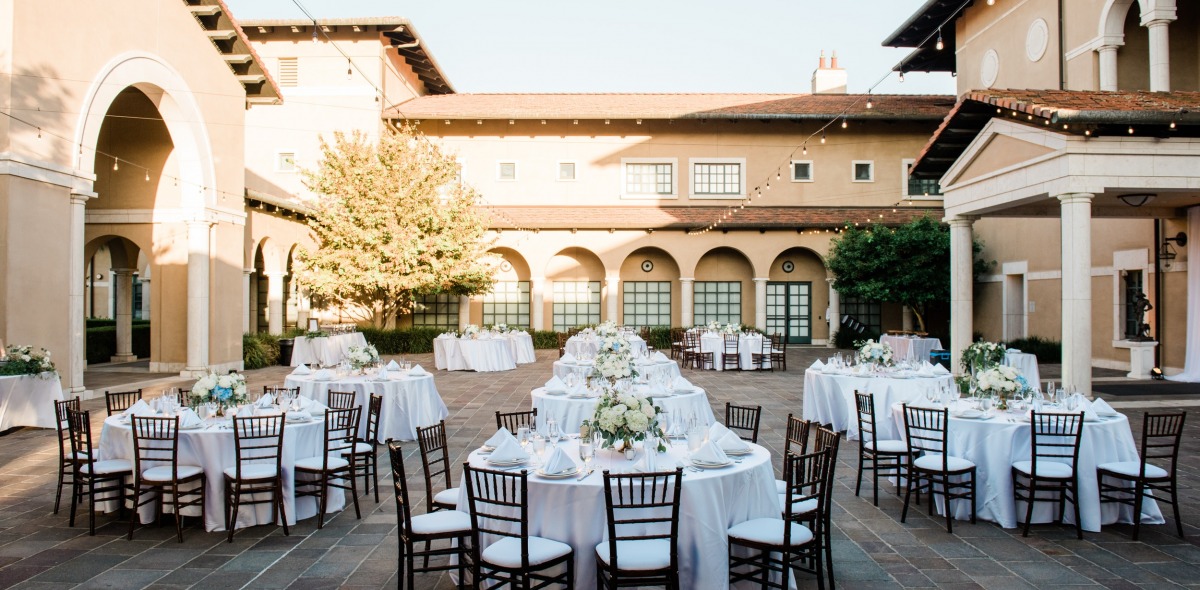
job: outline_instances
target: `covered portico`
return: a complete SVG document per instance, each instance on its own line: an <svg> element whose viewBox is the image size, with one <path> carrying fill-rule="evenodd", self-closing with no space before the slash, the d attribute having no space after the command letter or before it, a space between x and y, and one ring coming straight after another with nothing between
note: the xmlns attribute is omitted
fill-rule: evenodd
<svg viewBox="0 0 1200 590"><path fill-rule="evenodd" d="M940 178L945 198L946 221L951 225L952 277L951 346L953 366L958 367L963 349L971 343L974 325L973 224L983 217L1041 218L1059 217L1061 226L1060 256L1062 369L1062 384L1090 393L1093 358L1093 218L1183 219L1189 208L1200 204L1200 141L1196 140L1200 93L1089 92L1077 91L999 91L966 93L934 135L914 167L913 175ZM1189 293L1187 306L1189 354L1195 344L1195 298ZM1158 273L1155 262L1157 243L1143 263L1148 272Z"/></svg>

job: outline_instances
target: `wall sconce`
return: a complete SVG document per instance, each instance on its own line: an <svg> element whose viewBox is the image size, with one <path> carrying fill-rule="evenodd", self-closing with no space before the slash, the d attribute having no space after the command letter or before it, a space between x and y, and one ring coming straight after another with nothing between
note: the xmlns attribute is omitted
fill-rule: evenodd
<svg viewBox="0 0 1200 590"><path fill-rule="evenodd" d="M1158 257L1160 268L1164 271L1169 271L1177 256L1175 249L1169 244L1174 241L1177 246L1182 247L1186 246L1187 242L1187 235L1183 232L1179 232L1176 236L1164 238L1158 253Z"/></svg>
<svg viewBox="0 0 1200 590"><path fill-rule="evenodd" d="M1118 198L1127 205L1133 207L1139 207L1152 201L1156 198L1156 194L1146 193L1138 193L1136 194L1132 194L1120 195Z"/></svg>

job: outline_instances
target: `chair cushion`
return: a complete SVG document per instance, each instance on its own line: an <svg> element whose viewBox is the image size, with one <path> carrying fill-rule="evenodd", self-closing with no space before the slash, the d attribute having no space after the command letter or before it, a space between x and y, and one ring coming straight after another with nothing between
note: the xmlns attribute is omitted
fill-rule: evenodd
<svg viewBox="0 0 1200 590"><path fill-rule="evenodd" d="M1038 462L1038 471L1037 475L1040 477L1065 478L1070 478L1073 473L1072 465L1046 460ZM1013 463L1012 467L1022 473L1028 475L1032 473L1032 461L1019 461Z"/></svg>
<svg viewBox="0 0 1200 590"><path fill-rule="evenodd" d="M668 568L671 563L670 554L672 543L665 539L644 539L642 540L631 540L617 541L618 564L622 571L644 571ZM606 565L610 565L610 544L606 541L595 546L596 556Z"/></svg>
<svg viewBox="0 0 1200 590"><path fill-rule="evenodd" d="M930 471L942 471L942 455L938 454L927 454L913 461L913 467ZM976 465L968 460L952 456L947 457L947 468L951 471L960 471L972 468Z"/></svg>
<svg viewBox="0 0 1200 590"><path fill-rule="evenodd" d="M173 473L170 465L161 465L146 470L142 472L142 479L146 481L155 482L168 482L172 480ZM184 465L178 465L177 469L178 477L181 480L195 476L201 473L202 469L198 466Z"/></svg>
<svg viewBox="0 0 1200 590"><path fill-rule="evenodd" d="M85 474L91 473L90 467L94 467L95 474L103 475L124 472L132 472L132 462L122 459L112 459L108 460L95 461L91 466L84 464L80 467L80 471Z"/></svg>
<svg viewBox="0 0 1200 590"><path fill-rule="evenodd" d="M1126 461L1124 462L1116 462L1106 463L1098 465L1098 469L1124 475L1130 478L1138 478L1141 467L1141 463L1134 461ZM1154 479L1167 478L1170 474L1164 469L1152 464L1147 463L1145 471L1146 477Z"/></svg>
<svg viewBox="0 0 1200 590"><path fill-rule="evenodd" d="M442 510L412 517L411 526L412 532L416 534L428 535L455 532L469 533L472 528L470 516L466 513L455 510Z"/></svg>
<svg viewBox="0 0 1200 590"><path fill-rule="evenodd" d="M436 503L457 506L459 502L459 488L450 488L439 492L434 496L433 501Z"/></svg>
<svg viewBox="0 0 1200 590"><path fill-rule="evenodd" d="M276 477L277 473L274 464L248 464L243 466L242 473L243 480L248 480L267 479ZM224 475L231 479L236 479L236 467L231 467L223 470Z"/></svg>
<svg viewBox="0 0 1200 590"><path fill-rule="evenodd" d="M908 452L908 446L903 440L875 440L875 446L878 452L900 454ZM872 447L870 441L863 443L863 448L869 451Z"/></svg>
<svg viewBox="0 0 1200 590"><path fill-rule="evenodd" d="M818 508L818 501L814 498L810 498L794 504L792 509L794 515L802 515L814 511ZM786 494L780 493L777 496L781 513L786 513Z"/></svg>
<svg viewBox="0 0 1200 590"><path fill-rule="evenodd" d="M310 471L321 471L324 467L322 457L316 456L295 461L295 468ZM349 463L347 460L340 457L330 456L328 459L328 469L339 469L347 467Z"/></svg>
<svg viewBox="0 0 1200 590"><path fill-rule="evenodd" d="M728 536L732 539L743 540L757 543L781 546L784 540L784 529L785 521L780 518L760 518L743 522L728 529ZM789 523L791 528L791 546L799 546L810 542L814 537L810 529L798 523Z"/></svg>
<svg viewBox="0 0 1200 590"><path fill-rule="evenodd" d="M485 548L481 554L481 558L485 563L507 568L517 568L522 567L521 549L521 540L513 537L506 537ZM532 536L528 538L529 552L529 565L534 566L548 562L568 554L573 550L569 545L556 541L539 537Z"/></svg>
<svg viewBox="0 0 1200 590"><path fill-rule="evenodd" d="M787 488L787 482L783 480L777 479L775 481L775 490L777 494L782 494L786 492Z"/></svg>
<svg viewBox="0 0 1200 590"><path fill-rule="evenodd" d="M354 446L353 453L358 454L373 454L373 449L369 443L363 442L356 442Z"/></svg>

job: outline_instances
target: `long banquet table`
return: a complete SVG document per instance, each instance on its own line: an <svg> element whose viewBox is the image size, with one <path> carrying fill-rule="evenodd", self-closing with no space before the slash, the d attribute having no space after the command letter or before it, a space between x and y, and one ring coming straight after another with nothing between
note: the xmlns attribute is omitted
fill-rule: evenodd
<svg viewBox="0 0 1200 590"><path fill-rule="evenodd" d="M47 373L40 375L0 376L0 431L23 426L42 428L56 428L56 419L54 402L64 400L60 379L56 374Z"/></svg>
<svg viewBox="0 0 1200 590"><path fill-rule="evenodd" d="M880 439L897 439L900 435L892 422L884 418L893 404L918 400L932 391L943 391L954 386L953 377L949 374L938 377L915 377L901 378L829 373L811 369L805 371L803 409L804 419L832 425L834 431L845 431L848 440L857 440L859 432L855 392L874 394L877 435Z"/></svg>
<svg viewBox="0 0 1200 590"><path fill-rule="evenodd" d="M328 391L355 391L355 404L363 408L359 432L365 435L370 394L382 395L383 399L377 435L377 442L384 442L389 438L403 441L416 439L416 428L431 426L448 416L448 409L436 388L432 374L427 373L417 376L401 375L382 381L372 376L349 376L332 380L318 380L310 376L289 375L285 380L285 385L290 388L298 388L301 395L328 405Z"/></svg>
<svg viewBox="0 0 1200 590"><path fill-rule="evenodd" d="M347 355L349 347L354 346L366 347L367 343L364 335L360 331L323 337L309 338L302 335L294 339L291 361L291 366L318 364L328 366L339 364Z"/></svg>

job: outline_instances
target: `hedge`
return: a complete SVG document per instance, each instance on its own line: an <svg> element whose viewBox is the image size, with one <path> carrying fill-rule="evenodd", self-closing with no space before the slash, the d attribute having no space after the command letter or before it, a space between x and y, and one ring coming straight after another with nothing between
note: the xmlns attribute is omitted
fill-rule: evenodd
<svg viewBox="0 0 1200 590"><path fill-rule="evenodd" d="M243 338L243 360L245 369L258 369L278 364L280 352L279 337L265 333L244 333Z"/></svg>
<svg viewBox="0 0 1200 590"><path fill-rule="evenodd" d="M86 356L88 364L108 363L117 352L115 321L113 325L86 328ZM151 335L149 322L135 322L131 328L132 342L132 353L140 358L148 358L150 354L150 341Z"/></svg>
<svg viewBox="0 0 1200 590"><path fill-rule="evenodd" d="M116 323L116 319L104 318L87 318L85 321L85 329L100 327L115 327ZM151 320L142 319L132 319L132 325L149 325Z"/></svg>
<svg viewBox="0 0 1200 590"><path fill-rule="evenodd" d="M1034 336L1005 342L1006 347L1017 349L1024 353L1034 354L1037 358L1038 362L1042 364L1056 364L1061 363L1062 356L1061 343L1056 341Z"/></svg>

